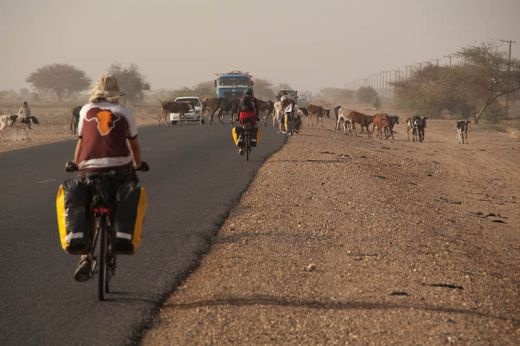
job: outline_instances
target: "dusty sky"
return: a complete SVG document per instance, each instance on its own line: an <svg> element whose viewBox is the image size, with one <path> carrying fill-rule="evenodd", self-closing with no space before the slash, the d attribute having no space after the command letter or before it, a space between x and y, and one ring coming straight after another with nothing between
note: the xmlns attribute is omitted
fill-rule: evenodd
<svg viewBox="0 0 520 346"><path fill-rule="evenodd" d="M514 40L513 56L520 56L520 0L275 0L21 0L0 0L0 90L29 87L25 80L28 75L39 67L55 63L69 63L94 79L107 70L111 63L137 64L154 89L188 86L214 79L214 73L238 69L250 72L255 77L267 79L275 84L286 82L297 89L316 91L324 87L346 87L351 81L385 70L394 70L401 67L437 58L445 65L448 60L444 56L467 46L491 40Z"/></svg>

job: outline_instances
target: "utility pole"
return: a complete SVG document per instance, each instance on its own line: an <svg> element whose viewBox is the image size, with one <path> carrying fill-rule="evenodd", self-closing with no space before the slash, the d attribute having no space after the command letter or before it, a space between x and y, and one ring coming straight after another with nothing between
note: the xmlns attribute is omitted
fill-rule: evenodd
<svg viewBox="0 0 520 346"><path fill-rule="evenodd" d="M437 59L433 59L431 60L436 62L436 65L438 68L439 64L439 60L441 59L435 58Z"/></svg>
<svg viewBox="0 0 520 346"><path fill-rule="evenodd" d="M380 74L381 77L380 82L380 89L378 93L379 94L383 96L384 96L384 89L385 79L385 75L384 71L381 71Z"/></svg>
<svg viewBox="0 0 520 346"><path fill-rule="evenodd" d="M398 82L400 82L402 80L401 75L401 70L399 67L398 69L394 71L395 75L396 78L394 79Z"/></svg>
<svg viewBox="0 0 520 346"><path fill-rule="evenodd" d="M508 40L501 40L501 42L507 43L509 44L508 59L507 73L508 83L509 84L510 75L511 61L511 52L512 44L515 43L516 43L516 41ZM505 108L505 114L507 118L509 111L509 92L506 96L505 101L506 101Z"/></svg>
<svg viewBox="0 0 520 346"><path fill-rule="evenodd" d="M410 65L406 65L404 66L405 70L405 79L407 79L411 78L412 71L412 67L414 66Z"/></svg>
<svg viewBox="0 0 520 346"><path fill-rule="evenodd" d="M451 69L452 65L452 57L456 56L456 54L450 54L443 56L449 59L449 66Z"/></svg>
<svg viewBox="0 0 520 346"><path fill-rule="evenodd" d="M385 83L384 88L385 92L385 96L388 100L390 97L390 85L389 83L391 79L391 72L393 71L383 71L385 78Z"/></svg>

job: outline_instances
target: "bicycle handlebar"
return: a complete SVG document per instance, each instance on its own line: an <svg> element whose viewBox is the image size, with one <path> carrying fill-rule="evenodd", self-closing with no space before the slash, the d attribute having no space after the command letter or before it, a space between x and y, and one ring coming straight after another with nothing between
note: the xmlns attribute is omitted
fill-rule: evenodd
<svg viewBox="0 0 520 346"><path fill-rule="evenodd" d="M78 166L73 162L72 161L68 161L67 163L66 161L65 168L66 172L73 172L78 170Z"/></svg>
<svg viewBox="0 0 520 346"><path fill-rule="evenodd" d="M146 161L141 161L141 163L140 167L136 168L136 171L140 171L145 172L149 171L149 166Z"/></svg>

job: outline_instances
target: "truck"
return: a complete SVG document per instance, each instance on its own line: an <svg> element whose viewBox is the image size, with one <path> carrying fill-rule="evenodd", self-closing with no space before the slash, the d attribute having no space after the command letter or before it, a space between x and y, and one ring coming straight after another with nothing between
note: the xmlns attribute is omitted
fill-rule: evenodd
<svg viewBox="0 0 520 346"><path fill-rule="evenodd" d="M216 89L216 93L218 98L229 99L237 99L241 97L246 90L253 88L253 78L251 74L237 70L225 73L216 73L217 77L214 82Z"/></svg>

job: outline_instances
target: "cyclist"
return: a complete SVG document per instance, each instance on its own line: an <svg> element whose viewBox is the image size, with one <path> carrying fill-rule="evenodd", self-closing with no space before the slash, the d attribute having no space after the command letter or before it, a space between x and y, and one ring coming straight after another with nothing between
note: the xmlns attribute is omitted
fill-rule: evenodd
<svg viewBox="0 0 520 346"><path fill-rule="evenodd" d="M83 178L88 177L89 172L114 171L115 175L113 191L117 191L117 187L124 183L137 184L138 178L135 169L143 167L147 164L141 161L141 154L136 123L130 111L118 102L119 98L124 95L119 89L117 80L112 75L103 75L97 81L91 92L88 103L81 108L78 126L78 140L74 155L74 162L79 168L78 177ZM91 278L92 259L87 255L82 255L74 276L75 281L85 281Z"/></svg>
<svg viewBox="0 0 520 346"><path fill-rule="evenodd" d="M238 106L238 118L240 125L237 129L239 132L238 142L239 150L239 154L243 155L244 152L243 145L242 127L246 122L250 122L252 127L251 132L251 146L255 148L257 141L257 131L256 122L260 120L257 111L258 107L257 100L253 95L253 90L250 88L245 91L243 96L240 100Z"/></svg>

